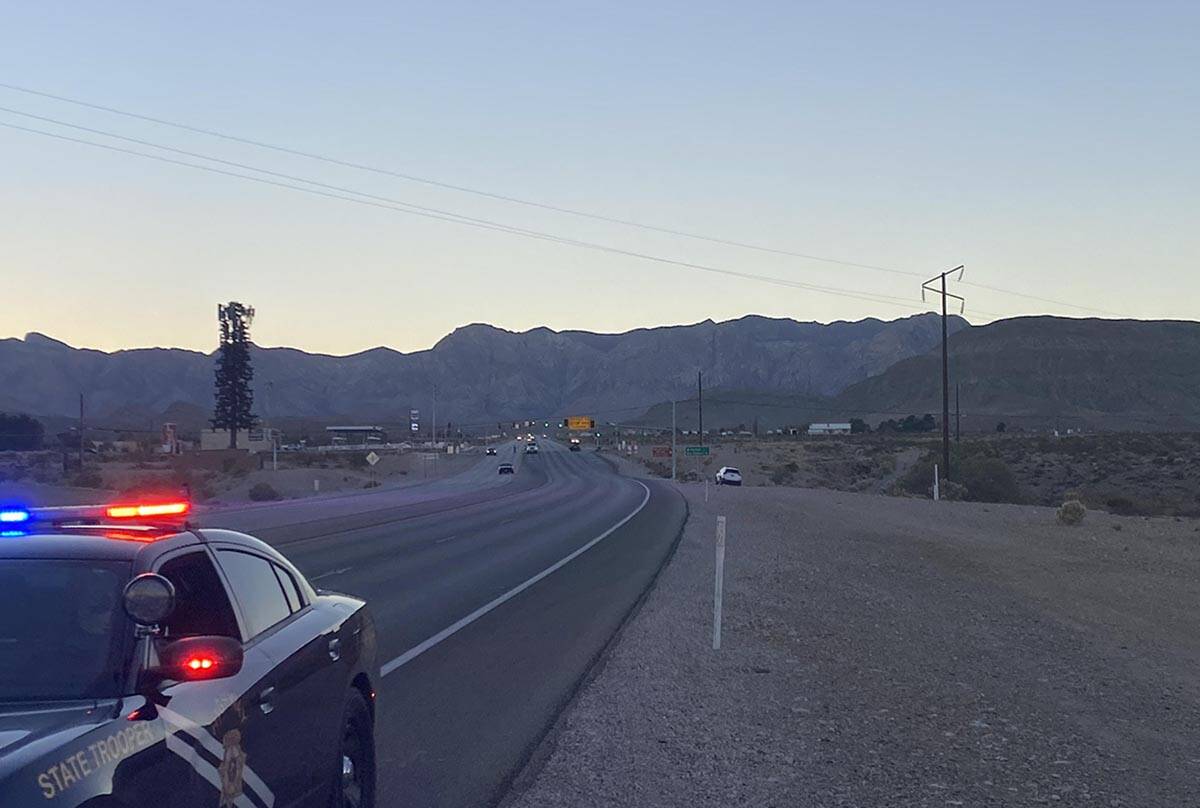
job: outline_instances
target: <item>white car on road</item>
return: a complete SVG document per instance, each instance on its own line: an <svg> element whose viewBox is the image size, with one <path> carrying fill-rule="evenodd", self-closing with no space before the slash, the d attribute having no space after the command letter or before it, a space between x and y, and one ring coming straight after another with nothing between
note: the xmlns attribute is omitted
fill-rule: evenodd
<svg viewBox="0 0 1200 808"><path fill-rule="evenodd" d="M715 483L718 485L731 485L738 486L742 485L742 476L740 471L733 467L726 466L720 468L715 475Z"/></svg>

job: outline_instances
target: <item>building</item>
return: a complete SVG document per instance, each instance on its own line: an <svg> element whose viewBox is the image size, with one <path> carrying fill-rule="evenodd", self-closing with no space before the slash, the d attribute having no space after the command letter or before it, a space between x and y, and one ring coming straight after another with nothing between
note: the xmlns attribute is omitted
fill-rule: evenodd
<svg viewBox="0 0 1200 808"><path fill-rule="evenodd" d="M851 434L852 428L850 423L814 423L809 425L808 430L808 435L834 435Z"/></svg>
<svg viewBox="0 0 1200 808"><path fill-rule="evenodd" d="M279 442L281 438L281 430L270 428L256 428L248 430L244 429L238 431L237 448L251 453L270 452ZM201 431L200 450L205 451L229 449L229 429L206 429Z"/></svg>
<svg viewBox="0 0 1200 808"><path fill-rule="evenodd" d="M326 432L330 439L331 444L337 446L363 446L387 443L387 433L381 426L330 426L326 428Z"/></svg>

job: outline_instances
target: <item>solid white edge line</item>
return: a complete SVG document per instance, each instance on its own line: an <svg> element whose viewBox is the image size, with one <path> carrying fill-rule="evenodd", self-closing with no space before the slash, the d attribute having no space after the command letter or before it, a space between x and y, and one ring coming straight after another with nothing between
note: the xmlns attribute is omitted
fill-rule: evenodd
<svg viewBox="0 0 1200 808"><path fill-rule="evenodd" d="M633 480L644 489L645 494L640 504L631 512L602 533L554 564L425 640L382 666L380 676L385 677L432 648L475 621L558 570L606 538L641 512L650 499L651 493L649 487L640 481Z"/></svg>

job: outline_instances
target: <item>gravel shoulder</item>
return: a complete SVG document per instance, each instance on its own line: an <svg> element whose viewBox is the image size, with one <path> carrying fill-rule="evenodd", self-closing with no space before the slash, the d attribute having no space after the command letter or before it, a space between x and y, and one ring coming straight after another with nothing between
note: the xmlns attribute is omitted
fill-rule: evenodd
<svg viewBox="0 0 1200 808"><path fill-rule="evenodd" d="M563 715L506 806L864 806L1027 805L1174 806L1194 804L1200 783L1200 521L1088 515L1081 527L1060 526L1051 508L950 503L793 488L711 488L707 504L701 485L680 485L692 512L676 555L595 676ZM728 517L723 649L711 650L714 533L717 515Z"/></svg>

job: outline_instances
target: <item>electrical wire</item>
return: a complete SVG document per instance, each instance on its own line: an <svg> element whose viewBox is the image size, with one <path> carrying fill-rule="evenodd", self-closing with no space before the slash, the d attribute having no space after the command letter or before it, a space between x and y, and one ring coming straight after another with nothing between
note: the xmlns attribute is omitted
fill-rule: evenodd
<svg viewBox="0 0 1200 808"><path fill-rule="evenodd" d="M0 121L0 126L15 130L189 168L329 198L366 205L378 208L555 243L741 279L761 282L923 312L930 311L903 298L802 282L669 258L593 242L585 241L427 207L305 179L208 156L70 124L68 126L169 151L307 184L311 187L236 172L62 134ZM986 316L998 318L1002 315L977 311Z"/></svg>
<svg viewBox="0 0 1200 808"><path fill-rule="evenodd" d="M0 81L1 88L155 124L325 163L514 204L720 245L848 267L917 278L923 277L924 273L782 249L754 243L703 234L570 208L480 189L302 150L232 134L209 128L200 127ZM1120 313L967 281L970 285L993 292L1093 313L1121 317Z"/></svg>

